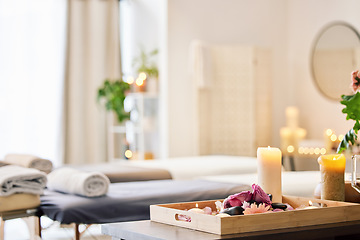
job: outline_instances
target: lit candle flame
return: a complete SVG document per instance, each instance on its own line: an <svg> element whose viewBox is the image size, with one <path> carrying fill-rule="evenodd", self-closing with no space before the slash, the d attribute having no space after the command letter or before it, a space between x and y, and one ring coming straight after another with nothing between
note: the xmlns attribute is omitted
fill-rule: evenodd
<svg viewBox="0 0 360 240"><path fill-rule="evenodd" d="M198 208L198 203L196 203L196 208Z"/></svg>
<svg viewBox="0 0 360 240"><path fill-rule="evenodd" d="M140 80L145 81L147 77L145 73L144 72L140 72L142 73L139 73L139 79L142 79Z"/></svg>
<svg viewBox="0 0 360 240"><path fill-rule="evenodd" d="M334 134L332 134L330 138L331 140L331 141L335 142L337 140L337 136Z"/></svg>
<svg viewBox="0 0 360 240"><path fill-rule="evenodd" d="M144 82L142 79L138 78L137 78L135 82L137 86L141 86L145 83Z"/></svg>
<svg viewBox="0 0 360 240"><path fill-rule="evenodd" d="M126 150L124 156L125 154L125 157L129 159L132 158L133 154L131 150Z"/></svg>
<svg viewBox="0 0 360 240"><path fill-rule="evenodd" d="M130 76L127 78L127 83L129 84L133 84L135 80L134 81L134 77Z"/></svg>
<svg viewBox="0 0 360 240"><path fill-rule="evenodd" d="M327 129L326 131L326 135L329 136L331 136L333 132L332 131L331 129Z"/></svg>
<svg viewBox="0 0 360 240"><path fill-rule="evenodd" d="M309 206L313 206L313 204L311 200L309 200Z"/></svg>
<svg viewBox="0 0 360 240"><path fill-rule="evenodd" d="M287 147L287 151L290 153L293 153L295 149L294 146L290 145Z"/></svg>

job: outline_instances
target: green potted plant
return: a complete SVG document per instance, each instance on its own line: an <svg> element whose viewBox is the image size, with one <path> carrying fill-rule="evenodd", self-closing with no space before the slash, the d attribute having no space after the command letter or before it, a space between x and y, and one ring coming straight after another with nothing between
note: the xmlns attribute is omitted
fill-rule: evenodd
<svg viewBox="0 0 360 240"><path fill-rule="evenodd" d="M130 89L130 88L129 84L123 81L119 80L111 81L108 79L106 79L103 84L98 90L97 95L98 102L100 102L103 98L105 101L105 106L106 110L110 111L114 111L115 115L116 113L117 120L121 123L125 120L129 119L130 115L129 113L124 110L124 102L126 95L126 94Z"/></svg>
<svg viewBox="0 0 360 240"><path fill-rule="evenodd" d="M158 68L155 62L155 61L154 57L158 54L158 50L156 49L148 53L146 53L144 49L141 49L140 54L138 57L134 58L133 62L133 66L136 70L137 74L139 74L139 78L147 81L143 81L139 84L144 84L143 91L146 87L146 91L151 92L157 92L158 78ZM141 76L143 75L147 75L145 77Z"/></svg>
<svg viewBox="0 0 360 240"><path fill-rule="evenodd" d="M158 69L156 63L155 63L153 58L158 54L158 50L156 49L148 53L146 53L144 49L141 49L140 51L140 55L133 60L133 67L136 68L137 73L143 72L147 74L148 77L153 77L157 78L158 76Z"/></svg>

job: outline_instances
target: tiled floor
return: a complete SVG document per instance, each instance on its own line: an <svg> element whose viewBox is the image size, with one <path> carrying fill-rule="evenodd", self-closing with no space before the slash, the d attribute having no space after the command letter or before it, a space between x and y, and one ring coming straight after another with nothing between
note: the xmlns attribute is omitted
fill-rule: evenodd
<svg viewBox="0 0 360 240"><path fill-rule="evenodd" d="M42 228L46 228L42 230L42 239L47 240L69 240L73 239L74 235L74 230L72 226L60 226L60 224L49 219L43 216L41 219ZM29 240L29 234L27 226L25 222L21 219L14 219L6 221L5 226L5 240ZM88 230L81 236L81 240L110 240L111 238L110 236L106 236L101 234L101 225L93 225L88 228Z"/></svg>

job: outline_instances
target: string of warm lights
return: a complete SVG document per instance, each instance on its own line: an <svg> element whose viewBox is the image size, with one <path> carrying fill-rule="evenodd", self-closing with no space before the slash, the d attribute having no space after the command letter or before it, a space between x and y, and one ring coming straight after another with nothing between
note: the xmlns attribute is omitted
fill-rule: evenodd
<svg viewBox="0 0 360 240"><path fill-rule="evenodd" d="M336 142L338 139L338 141L342 141L344 137L344 135L341 135L341 134L337 136L336 135L333 131L334 130L328 129L325 131L326 137L327 135L332 142Z"/></svg>
<svg viewBox="0 0 360 240"><path fill-rule="evenodd" d="M313 155L313 154L317 155L322 154L320 155L326 154L326 150L325 148L321 148L317 147L316 148L312 147L299 147L298 152L300 154L308 154Z"/></svg>
<svg viewBox="0 0 360 240"><path fill-rule="evenodd" d="M334 131L330 129L326 129L325 131L326 143L326 147L304 147L300 146L297 150L297 153L303 155L319 155L319 154L323 155L332 150L333 150L333 148L337 146L340 141L344 138L344 135L341 135L341 134L337 136ZM295 153L296 151L295 147L293 145L289 145L288 147L287 145L287 152L291 154Z"/></svg>
<svg viewBox="0 0 360 240"><path fill-rule="evenodd" d="M131 76L127 77L126 82L131 85L132 84L135 82L136 85L139 86L139 87L144 85L145 81L147 78L147 77L146 73L142 72L141 71L136 79L135 80L133 76Z"/></svg>

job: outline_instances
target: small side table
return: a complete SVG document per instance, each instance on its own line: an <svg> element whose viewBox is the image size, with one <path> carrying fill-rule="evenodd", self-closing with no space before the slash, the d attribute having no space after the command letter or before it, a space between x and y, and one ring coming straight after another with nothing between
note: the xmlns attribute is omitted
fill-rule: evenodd
<svg viewBox="0 0 360 240"><path fill-rule="evenodd" d="M305 239L310 240L347 240L360 239L360 221L356 221L343 223L327 224L305 227L283 229L257 232L226 235L222 236L184 228L168 225L147 220L145 221L139 221L118 223L106 224L102 225L102 232L103 234L112 236L112 240L176 240L189 239L204 240L227 239L240 239L253 240L257 239L266 240L273 240L284 239L301 240Z"/></svg>

